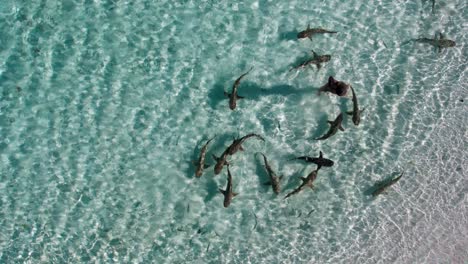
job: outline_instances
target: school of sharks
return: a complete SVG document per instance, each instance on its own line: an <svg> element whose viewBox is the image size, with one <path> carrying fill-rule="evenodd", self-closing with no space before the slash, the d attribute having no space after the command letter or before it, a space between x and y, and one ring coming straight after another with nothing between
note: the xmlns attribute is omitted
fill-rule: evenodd
<svg viewBox="0 0 468 264"><path fill-rule="evenodd" d="M345 113L340 112L333 121L328 121L330 126L328 131L322 136L314 139L317 140L325 140L330 138L336 134L338 130L345 131L343 126L344 114L350 115L354 125L357 126L361 123L361 115L365 109L359 106L356 92L352 85L343 81L336 80L333 76L329 76L327 81L318 91L318 96L322 93L328 93L334 96L345 97L349 97L349 90L351 93L352 109ZM235 138L220 156L212 154L213 159L215 160L214 171L214 175L220 174L225 166L227 173L227 182L226 189L218 189L224 196L223 207L228 207L237 194L233 189L233 179L230 168L229 157L243 150L242 144L249 139L256 139L265 141L262 136L254 133L250 133L242 137ZM324 157L323 151L319 151L319 157L304 156L296 157L290 160L301 160L306 163L312 163L318 166L305 177L301 177L302 183L296 188L284 196L285 199L297 194L308 188L313 189L319 170L323 167L333 167L334 161ZM411 42L423 43L431 45L441 52L443 48L456 47L456 43L452 40L446 39L442 33L437 33L434 38L420 38L410 40L402 44L407 44ZM274 169L270 165L265 153L257 152L263 159L264 167L269 177L269 181L265 185L271 185L274 193L278 195L281 193L281 181L284 176L278 176ZM235 80L230 93L224 91L224 95L229 99L229 107L232 111L236 109L238 100L245 98L238 94L239 87L242 79L246 77L253 69L252 67ZM331 55L320 55L312 50L312 57L291 68L290 71L303 69L311 65L315 65L319 71L322 65L331 60ZM198 160L193 162L196 167L195 172L195 177L201 177L206 169L210 167L207 161L208 146L215 137L211 137L201 148ZM307 28L297 34L297 39L310 39L312 42L312 37L319 34L335 34L338 32L319 28L311 28L309 23ZM384 193L391 186L399 181L404 173L402 172L397 177L377 183L374 187L370 194L374 196Z"/></svg>

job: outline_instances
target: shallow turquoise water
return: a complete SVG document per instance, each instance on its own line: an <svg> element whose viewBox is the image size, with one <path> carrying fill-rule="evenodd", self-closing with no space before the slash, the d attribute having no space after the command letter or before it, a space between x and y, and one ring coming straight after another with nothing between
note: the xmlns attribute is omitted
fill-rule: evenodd
<svg viewBox="0 0 468 264"><path fill-rule="evenodd" d="M437 1L432 14L430 1L244 1L238 4L227 1L30 1L26 4L19 1L3 0L0 10L0 263L388 263L463 263L468 261L467 157L468 141L466 39L467 9L465 1ZM217 135L207 154L219 155L236 136L253 132L264 135L266 142L251 140L244 144L245 151L231 158L235 191L240 193L226 210L222 205L223 196L217 190L226 186L226 171L215 177L210 167L200 179L196 179L191 161L197 157L200 146L207 138ZM327 131L326 121L352 106L350 99L316 94L316 89L325 83L329 74L352 84L365 111L360 126L356 127L347 116L344 125L346 130L325 141L311 140ZM334 167L321 169L314 188L285 200L281 198L300 183L299 177L306 175L316 167L287 160L296 155L317 155L320 150L336 162ZM275 170L284 175L283 194L277 197L263 183L267 177L255 152L265 152ZM402 43L411 38L432 37L437 30L456 41L458 46L438 53L430 45ZM313 67L299 72L289 72L290 67L309 54L312 48L320 54L332 54L332 60L317 72ZM242 82L238 92L247 98L239 102L236 111L230 111L222 89L229 90L234 80L253 65L254 69ZM367 193L372 184L404 170L406 175L385 195L373 200ZM294 39L297 33L309 24L337 30L339 34L314 37L313 41Z"/></svg>

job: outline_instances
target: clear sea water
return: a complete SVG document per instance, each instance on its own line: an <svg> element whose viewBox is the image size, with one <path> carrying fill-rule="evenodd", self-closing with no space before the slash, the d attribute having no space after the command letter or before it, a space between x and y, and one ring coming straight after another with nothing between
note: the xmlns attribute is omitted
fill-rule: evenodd
<svg viewBox="0 0 468 264"><path fill-rule="evenodd" d="M468 263L468 192L467 37L467 1L436 0L433 12L430 1L308 1L304 0L282 1L201 1L35 0L31 1L1 0L0 10L0 263ZM218 135L209 147L208 160L212 164L211 154L220 155L234 137L253 132L265 136L265 142L252 139L244 144L245 151L230 158L235 191L240 193L228 208L223 207L223 197L217 190L226 186L226 170L216 177L210 167L200 179L195 178L192 160L196 159L202 144L210 137ZM349 117L345 117L345 130L324 141L312 140L328 131L326 121L351 108L351 99L315 93L330 75L352 84L365 111L360 126L354 126ZM284 195L294 189L315 166L288 160L296 155L318 156L319 151L336 162L334 167L320 169L314 190L308 189L286 200ZM257 152L264 152L275 170L284 175L282 195L277 196L264 183L268 178ZM309 56L311 48L320 54L332 54L332 60L319 71L313 67L290 73L289 68ZM403 42L413 38L431 37L440 30L458 46L439 52L429 45ZM230 90L235 79L252 66L254 70L241 81L238 93L245 97L232 112L222 92ZM368 194L373 184L403 171L406 175L385 194L375 199ZM297 40L296 33L308 25L336 30L337 34Z"/></svg>

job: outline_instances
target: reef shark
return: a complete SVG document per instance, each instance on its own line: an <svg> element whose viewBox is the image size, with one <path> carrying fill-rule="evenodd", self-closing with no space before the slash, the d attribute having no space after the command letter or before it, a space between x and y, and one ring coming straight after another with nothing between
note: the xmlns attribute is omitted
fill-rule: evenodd
<svg viewBox="0 0 468 264"><path fill-rule="evenodd" d="M205 158L207 150L207 148L209 144L214 138L214 137L210 139L209 139L202 148L200 152L200 155L198 160L196 163L197 167L195 175L197 176L195 177L201 177L205 168L207 168L211 165L205 164Z"/></svg>
<svg viewBox="0 0 468 264"><path fill-rule="evenodd" d="M234 155L237 151L241 150L242 151L243 150L242 145L245 141L246 140L251 137L256 137L263 141L264 141L264 138L259 135L254 133L250 133L245 136L240 138L234 139L230 146L226 148L226 149L220 157L216 157L214 154L213 157L217 162L214 169L215 175L219 174L222 170L223 166L228 164L227 159L228 156Z"/></svg>
<svg viewBox="0 0 468 264"><path fill-rule="evenodd" d="M357 96L356 95L354 90L352 86L350 86L352 92L353 110L346 113L349 115L352 115L352 120L355 125L358 126L360 122L361 118L360 119L361 114L365 109L366 108L360 109L359 109Z"/></svg>
<svg viewBox="0 0 468 264"><path fill-rule="evenodd" d="M248 71L243 74L238 78L236 80L233 85L232 90L230 94L225 91L224 90L225 97L226 95L229 99L229 106L231 110L234 110L236 108L238 99L243 99L244 97L238 95L238 88L243 77L244 78L247 75L247 73L248 75L253 68L252 66Z"/></svg>
<svg viewBox="0 0 468 264"><path fill-rule="evenodd" d="M305 187L308 187L312 188L314 187L313 183L317 177L317 174L318 170L314 170L306 177L301 177L302 181L302 184L297 188L285 196L284 199L288 198L289 197L302 191Z"/></svg>
<svg viewBox="0 0 468 264"><path fill-rule="evenodd" d="M269 164L267 159L265 155L263 153L259 152L263 157L264 161L264 166L270 178L270 181L264 184L268 185L272 185L272 188L275 194L279 194L281 190L280 181L283 177L283 176L278 177Z"/></svg>
<svg viewBox="0 0 468 264"><path fill-rule="evenodd" d="M323 140L328 138L332 136L337 133L338 129L342 131L344 131L344 129L341 124L342 124L343 118L343 113L340 113L334 121L328 121L328 122L330 125L329 131L326 134L319 138L314 139L317 140Z"/></svg>
<svg viewBox="0 0 468 264"><path fill-rule="evenodd" d="M224 196L224 201L223 203L224 207L228 207L230 204L232 200L232 198L238 195L238 193L233 192L232 176L229 169L229 164L227 168L228 176L228 180L226 188L226 190L219 189L219 190Z"/></svg>
<svg viewBox="0 0 468 264"><path fill-rule="evenodd" d="M326 167L330 167L334 165L334 163L333 161L329 159L323 158L323 154L320 150L319 155L319 157L318 158L306 156L302 156L291 159L294 160L303 160L307 162L316 164L318 166L317 168L317 172L322 166Z"/></svg>
<svg viewBox="0 0 468 264"><path fill-rule="evenodd" d="M319 55L314 51L312 49L313 56L311 59L307 60L296 66L290 69L290 71L300 69L312 64L316 65L318 70L320 70L321 66L321 64L326 62L330 61L331 57L331 55Z"/></svg>
<svg viewBox="0 0 468 264"><path fill-rule="evenodd" d="M298 39L305 38L309 38L311 41L314 34L321 34L328 33L333 34L338 32L334 31L330 31L322 28L310 28L310 24L309 23L307 29L302 31L298 33L297 37Z"/></svg>
<svg viewBox="0 0 468 264"><path fill-rule="evenodd" d="M433 46L437 49L438 49L439 54L442 50L442 48L447 48L456 46L456 42L452 40L448 39L447 40L441 32L437 37L437 33L436 33L433 39L429 38L420 38L411 40L405 43L404 44L408 43L408 42L413 41L419 43L424 43L429 44Z"/></svg>
<svg viewBox="0 0 468 264"><path fill-rule="evenodd" d="M387 182L385 182L378 186L376 190L372 193L372 197L373 195L374 197L382 193L389 187L393 185L400 180L401 177L403 176L404 172L397 177Z"/></svg>

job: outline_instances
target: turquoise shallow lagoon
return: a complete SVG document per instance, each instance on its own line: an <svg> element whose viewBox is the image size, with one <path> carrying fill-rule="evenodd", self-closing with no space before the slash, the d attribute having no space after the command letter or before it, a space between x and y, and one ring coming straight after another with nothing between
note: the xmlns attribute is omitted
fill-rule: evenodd
<svg viewBox="0 0 468 264"><path fill-rule="evenodd" d="M42 0L24 1L2 0L0 6L0 263L466 263L468 259L468 181L467 48L467 2L436 0L432 11L432 1L305 1L196 1ZM240 193L228 208L223 207L223 197L217 189L226 187L226 169L216 177L210 167L200 179L195 178L191 161L197 157L202 144L216 134L207 154L210 164L212 154L220 155L235 137L253 132L265 136L265 142L253 139L244 144L245 151L230 157L235 191ZM330 75L354 85L361 106L366 107L360 126L354 126L347 115L344 121L345 130L324 141L312 140L328 131L327 121L352 108L351 99L316 93ZM315 166L288 160L297 155L318 156L319 150L336 163L333 167L320 169L314 188L284 200L284 195L294 189ZM275 170L284 175L282 195L277 196L264 183L268 177L256 152L264 152ZM458 46L438 52L430 45L403 42L417 37L433 37L436 32L442 32ZM333 58L318 71L313 67L295 72L288 69L310 55L311 48L319 54L331 54ZM229 109L223 90L230 91L234 80L251 67L255 68L241 83L238 94L245 96L234 112ZM406 175L386 193L374 199L368 192L373 184L403 171ZM337 34L297 40L295 35L308 25L336 30Z"/></svg>

